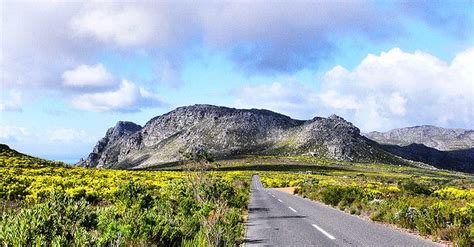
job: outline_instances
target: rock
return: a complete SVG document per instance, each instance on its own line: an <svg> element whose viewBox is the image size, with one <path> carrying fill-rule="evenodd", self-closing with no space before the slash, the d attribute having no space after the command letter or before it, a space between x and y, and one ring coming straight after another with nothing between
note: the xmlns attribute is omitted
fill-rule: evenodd
<svg viewBox="0 0 474 247"><path fill-rule="evenodd" d="M124 150L126 151L127 145L125 144L126 138L140 130L142 127L132 122L123 121L119 121L116 126L108 129L106 133L105 137L98 141L93 150L85 160L81 158L77 165L87 167L101 167L105 166L108 167L110 163L117 163L119 159L118 155Z"/></svg>

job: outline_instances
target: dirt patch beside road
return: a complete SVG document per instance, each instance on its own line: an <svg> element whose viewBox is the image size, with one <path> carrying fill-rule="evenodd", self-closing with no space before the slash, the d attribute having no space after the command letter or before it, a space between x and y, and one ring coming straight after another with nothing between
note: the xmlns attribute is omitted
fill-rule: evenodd
<svg viewBox="0 0 474 247"><path fill-rule="evenodd" d="M274 189L284 192L291 194L294 194L294 192L297 187L284 187L280 188L274 188Z"/></svg>

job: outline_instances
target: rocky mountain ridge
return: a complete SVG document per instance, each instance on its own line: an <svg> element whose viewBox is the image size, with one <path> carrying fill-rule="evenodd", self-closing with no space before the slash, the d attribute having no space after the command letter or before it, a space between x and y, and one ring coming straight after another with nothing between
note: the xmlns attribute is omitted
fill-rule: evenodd
<svg viewBox="0 0 474 247"><path fill-rule="evenodd" d="M114 127L109 129L104 137L97 144L90 155L78 164L87 167L101 167L126 169L135 168L144 168L177 162L182 160L182 153L197 150L204 150L217 158L222 158L245 154L309 154L327 157L333 159L367 161L384 161L396 158L377 147L376 143L360 135L359 129L344 119L335 115L326 118L316 117L310 120L296 120L284 115L267 110L251 109L238 109L208 105L195 105L191 106L180 107L166 114L153 118L142 127L130 122L120 122Z"/></svg>
<svg viewBox="0 0 474 247"><path fill-rule="evenodd" d="M381 148L389 152L405 159L421 162L432 165L439 168L455 170L474 173L474 130L454 129L450 129L427 125L396 129L386 132L373 132L362 134L379 143Z"/></svg>
<svg viewBox="0 0 474 247"><path fill-rule="evenodd" d="M382 144L386 144L404 146L409 145L414 143L418 144L422 144L428 147L434 148L441 151L450 151L474 148L474 130L456 129L443 128L429 125L424 125L422 126L418 126L394 129L386 132L379 132L375 131L362 134L367 137Z"/></svg>

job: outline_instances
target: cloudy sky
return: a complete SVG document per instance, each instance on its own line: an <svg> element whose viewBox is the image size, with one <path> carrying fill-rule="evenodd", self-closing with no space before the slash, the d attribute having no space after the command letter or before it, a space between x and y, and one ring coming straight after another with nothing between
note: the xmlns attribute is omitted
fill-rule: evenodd
<svg viewBox="0 0 474 247"><path fill-rule="evenodd" d="M229 1L157 1L112 3L105 1L7 1L0 2L1 19L0 102L0 141L20 151L46 158L74 162L88 154L97 140L119 120L128 120L143 125L152 117L165 113L178 106L203 103L242 108L266 108L300 119L337 114L356 124L362 131L383 130L399 127L427 124L455 128L474 128L474 4L473 0L437 1Z"/></svg>

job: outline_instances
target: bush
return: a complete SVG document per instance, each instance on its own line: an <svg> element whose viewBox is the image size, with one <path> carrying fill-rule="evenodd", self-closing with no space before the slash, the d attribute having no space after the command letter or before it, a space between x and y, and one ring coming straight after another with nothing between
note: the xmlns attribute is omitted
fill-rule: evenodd
<svg viewBox="0 0 474 247"><path fill-rule="evenodd" d="M351 206L355 201L359 202L365 200L370 196L365 194L363 190L359 187L353 186L346 187L338 186L328 186L322 189L321 199L324 203L329 204L334 206L341 205L343 210L346 206Z"/></svg>
<svg viewBox="0 0 474 247"><path fill-rule="evenodd" d="M191 183L180 181L173 182L159 191L153 191L155 187L150 188L135 182L128 182L119 187L114 193L115 199L104 204L98 205L91 205L87 200L87 189L79 187L66 192L54 189L42 201L16 209L9 209L2 214L0 220L0 244L7 246L11 245L20 246L33 244L51 246L82 246L86 245L115 246L144 246L155 244L162 246L177 246L181 245L200 246L232 246L239 242L244 230L242 214L248 195L240 195L248 193L248 184L242 183L235 187L218 179L207 178L202 181L207 185L196 184L200 190L196 191L191 187Z"/></svg>
<svg viewBox="0 0 474 247"><path fill-rule="evenodd" d="M121 186L115 193L116 203L124 209L134 207L144 208L148 208L151 206L152 198L151 196L144 187L131 181Z"/></svg>
<svg viewBox="0 0 474 247"><path fill-rule="evenodd" d="M331 186L324 189L323 190L321 196L322 201L327 204L334 206L337 206L344 196L344 192L345 192L343 188L338 186Z"/></svg>
<svg viewBox="0 0 474 247"><path fill-rule="evenodd" d="M414 195L430 195L433 191L429 186L421 183L418 183L412 180L408 180L408 181L401 183L401 187L407 192Z"/></svg>
<svg viewBox="0 0 474 247"><path fill-rule="evenodd" d="M89 230L94 229L97 225L97 215L88 207L88 203L84 200L75 201L70 197L66 196L63 192L53 190L46 202L34 205L30 208L7 214L3 214L0 226L0 242L5 243L10 243L16 246L29 245L32 243L49 246L54 244L59 245L74 245L74 243L87 239L93 242L94 238L89 234Z"/></svg>
<svg viewBox="0 0 474 247"><path fill-rule="evenodd" d="M405 204L399 210L396 214L395 219L397 223L401 226L405 228L413 229L416 227L415 218L418 217L418 211L417 209L413 207L409 207L409 206Z"/></svg>

